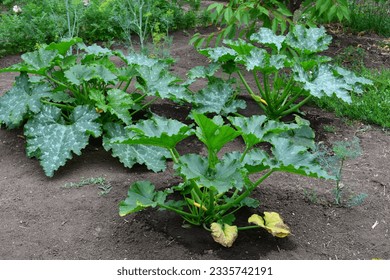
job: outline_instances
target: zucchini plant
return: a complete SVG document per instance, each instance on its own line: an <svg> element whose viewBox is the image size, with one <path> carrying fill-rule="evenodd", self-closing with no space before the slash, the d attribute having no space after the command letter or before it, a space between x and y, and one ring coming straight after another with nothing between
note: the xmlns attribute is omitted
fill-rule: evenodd
<svg viewBox="0 0 390 280"><path fill-rule="evenodd" d="M278 119L297 111L314 96L318 97L327 96L338 98L346 102L351 103L350 91L362 93L362 85L372 84L370 80L357 76L348 70L332 65L329 57L318 55L322 51L326 50L331 42L331 36L327 35L324 28L306 28L301 25L295 25L287 35L277 35L268 28L260 28L258 32L251 35L249 40L224 40L224 46L199 50L200 53L205 55L214 63L219 63L228 75L236 74L249 94L258 104L264 113L271 119ZM246 70L254 80L253 86L248 81L248 76L243 74Z"/></svg>
<svg viewBox="0 0 390 280"><path fill-rule="evenodd" d="M294 173L312 177L331 178L316 161L316 157L311 151L314 146L314 134L305 121L299 121L295 124L287 124L268 119L264 116L240 117L228 117L230 124L225 123L221 116L216 116L211 119L202 114L192 113L196 126L188 126L176 120L166 119L156 116L127 127L125 135L111 140L115 144L137 145L141 144L155 146L165 149L171 155L177 175L182 178L182 182L160 191L150 181L139 181L132 184L129 188L126 199L119 203L119 215L123 216L143 210L149 207L173 211L180 215L186 222L192 225L201 226L210 231L215 241L229 248L237 237L239 231L262 227L277 237L285 237L291 232L278 213L274 212L266 212L262 215L255 214L248 219L249 223L254 225L235 225L235 214L241 207L259 207L259 201L250 197L252 192L257 188L273 173L278 171ZM207 156L192 153L180 155L176 148L179 143L193 134L198 140L203 143L207 151ZM233 141L240 136L246 145L243 151L234 151L221 154L221 149L227 144ZM259 143L268 143L271 149L263 149L259 148ZM178 193L181 199L176 199L173 193Z"/></svg>
<svg viewBox="0 0 390 280"><path fill-rule="evenodd" d="M110 144L107 139L120 136L123 132L123 126L134 123L134 115L147 108L156 98L169 98L175 100L185 93L185 89L177 84L178 79L169 72L170 61L153 59L134 53L126 55L119 51L112 51L97 45L87 46L78 38L43 46L35 51L23 54L21 63L0 70L0 72L20 72L13 87L0 98L0 123L9 128L16 128L24 125L24 134L27 140L27 156L38 158L47 176L53 176L54 172L75 154L80 155L82 149L88 145L89 138L104 136L103 147L111 151L125 166L130 167L137 162L143 164L153 171L162 171L165 167L164 158L171 157L169 153L158 147L139 145L128 147ZM77 46L77 53L71 53L72 46Z"/></svg>

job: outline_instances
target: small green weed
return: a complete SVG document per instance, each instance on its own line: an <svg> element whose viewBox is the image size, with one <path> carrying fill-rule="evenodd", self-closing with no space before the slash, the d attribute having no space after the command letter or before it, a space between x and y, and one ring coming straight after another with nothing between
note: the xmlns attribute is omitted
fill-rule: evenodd
<svg viewBox="0 0 390 280"><path fill-rule="evenodd" d="M100 190L99 195L106 195L111 191L112 187L110 183L103 177L92 177L90 178L83 178L78 182L74 183L74 182L67 183L62 187L67 188L80 188L85 186L94 185L98 186L98 187L101 191Z"/></svg>
<svg viewBox="0 0 390 280"><path fill-rule="evenodd" d="M323 128L324 131L328 133L335 133L336 131L336 130L335 126L331 125L324 125Z"/></svg>
<svg viewBox="0 0 390 280"><path fill-rule="evenodd" d="M303 194L304 192L304 197L310 201L310 202L314 204L318 203L319 199L318 194L316 190L309 188L305 188Z"/></svg>
<svg viewBox="0 0 390 280"><path fill-rule="evenodd" d="M350 192L349 188L342 182L342 175L344 164L346 160L355 159L360 156L362 152L359 138L355 137L350 141L339 141L335 142L331 150L322 143L319 144L317 148L317 152L321 163L324 167L330 174L334 175L336 183L335 187L332 190L333 199L333 203L338 206L344 206L351 207L356 206L361 204L367 196L367 194L361 193L356 195ZM313 194L308 193L307 199L313 198ZM349 193L349 199L344 197Z"/></svg>

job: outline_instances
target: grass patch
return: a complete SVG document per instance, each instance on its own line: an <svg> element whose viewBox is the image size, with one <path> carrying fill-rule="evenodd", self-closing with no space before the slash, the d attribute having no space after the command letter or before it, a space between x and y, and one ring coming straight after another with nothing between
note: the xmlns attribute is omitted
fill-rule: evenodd
<svg viewBox="0 0 390 280"><path fill-rule="evenodd" d="M380 35L386 36L386 37L390 36L390 1L386 0L367 0L363 1L359 0L350 1L350 9L351 13L350 17L351 21L347 24L354 32L372 31Z"/></svg>
<svg viewBox="0 0 390 280"><path fill-rule="evenodd" d="M352 103L348 104L336 98L326 97L319 99L315 99L315 103L320 107L334 112L337 116L350 118L363 121L367 123L376 124L385 128L390 128L390 69L384 69L381 71L362 68L361 74L365 77L371 79L374 83L374 85L366 87L363 94L352 94Z"/></svg>

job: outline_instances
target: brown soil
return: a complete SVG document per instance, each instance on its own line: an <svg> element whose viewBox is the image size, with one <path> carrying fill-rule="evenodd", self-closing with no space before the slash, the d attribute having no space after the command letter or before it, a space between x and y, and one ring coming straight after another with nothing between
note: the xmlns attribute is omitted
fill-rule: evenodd
<svg viewBox="0 0 390 280"><path fill-rule="evenodd" d="M122 218L118 216L118 202L125 198L129 184L137 180L150 180L163 189L178 180L172 174L171 165L165 173L154 174L142 166L127 170L95 141L79 156L70 161L50 179L45 176L37 160L27 158L24 148L25 144L21 130L0 130L0 259L370 259L375 258L390 259L390 134L377 127L338 118L332 114L308 106L304 110L316 131L318 140L327 143L360 137L363 155L357 159L346 162L343 181L349 192L355 194L364 193L368 195L363 204L353 207L338 207L332 204L334 183L287 174L274 174L252 195L261 200L261 207L255 212L274 211L281 213L294 235L284 239L277 239L261 230L242 232L233 247L226 249L213 242L211 237L206 231L196 228L184 229L180 218L171 213L150 210ZM352 36L337 35L330 52L337 53L347 45L362 46L367 49L367 66L380 67L389 67L389 56L374 46L373 40ZM197 54L187 42L191 38L180 32L175 35L171 53L178 61L173 70L183 76L192 66L205 64L207 59ZM77 183L83 178L93 178L104 177L113 188L107 195L101 196L97 185L90 185L78 188L63 188L68 183ZM183 120L187 116L188 110L166 103L152 106L155 113ZM0 74L0 95L10 88L15 74ZM181 151L201 152L201 147L194 142L181 146ZM0 68L19 61L19 56L9 56L0 60ZM257 107L249 101L246 114L258 114ZM333 126L335 131L330 132L324 125ZM249 213L240 213L244 217Z"/></svg>

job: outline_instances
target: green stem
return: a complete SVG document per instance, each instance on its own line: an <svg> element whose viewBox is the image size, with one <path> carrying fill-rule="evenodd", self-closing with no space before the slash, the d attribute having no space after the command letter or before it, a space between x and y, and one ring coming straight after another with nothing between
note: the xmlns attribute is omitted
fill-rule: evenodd
<svg viewBox="0 0 390 280"><path fill-rule="evenodd" d="M123 87L123 91L125 91L126 92L132 80L132 78L130 78L127 82L124 88Z"/></svg>
<svg viewBox="0 0 390 280"><path fill-rule="evenodd" d="M193 219L197 218L197 215L196 215L189 213L186 212L164 204L158 204L159 207L172 211L173 211L184 217L189 218L193 218Z"/></svg>
<svg viewBox="0 0 390 280"><path fill-rule="evenodd" d="M264 99L264 92L258 77L256 69L255 71L254 69L253 74L254 78L256 83L256 85L259 90L259 92L262 98L263 97Z"/></svg>
<svg viewBox="0 0 390 280"><path fill-rule="evenodd" d="M222 211L226 211L232 207L239 205L240 202L244 199L249 196L252 191L262 182L267 178L273 173L273 170L270 170L265 174L258 180L248 188L239 196L232 202L221 206L218 210L219 211L224 210Z"/></svg>
<svg viewBox="0 0 390 280"><path fill-rule="evenodd" d="M291 76L284 89L282 95L278 98L277 103L280 104L284 105L285 100L286 98L289 94L291 89L294 84L294 81L293 76Z"/></svg>
<svg viewBox="0 0 390 280"><path fill-rule="evenodd" d="M146 103L139 109L135 111L130 114L132 116L137 113L141 111L145 108L152 104L152 103L158 99L158 97L156 97Z"/></svg>
<svg viewBox="0 0 390 280"><path fill-rule="evenodd" d="M171 148L169 149L168 149L172 157L173 161L175 164L179 163L180 154L178 152L175 148Z"/></svg>
<svg viewBox="0 0 390 280"><path fill-rule="evenodd" d="M257 229L261 227L258 226L248 226L244 227L238 227L237 230L240 231L244 230Z"/></svg>
<svg viewBox="0 0 390 280"><path fill-rule="evenodd" d="M263 74L264 92L264 98L268 105L268 112L269 110L271 114L274 110L274 106L273 101L271 98L270 93L271 95L271 90L269 80L269 75L265 73Z"/></svg>
<svg viewBox="0 0 390 280"><path fill-rule="evenodd" d="M301 90L295 94L294 95L294 96L289 99L287 103L286 103L278 109L275 113L275 115L281 116L284 111L289 109L290 106L300 97L304 90L303 89Z"/></svg>
<svg viewBox="0 0 390 280"><path fill-rule="evenodd" d="M74 91L74 88L57 80L55 79L50 75L48 74L50 73L46 73L45 76L48 79L56 84L68 89L72 89L70 90Z"/></svg>
<svg viewBox="0 0 390 280"><path fill-rule="evenodd" d="M143 100L147 95L148 94L143 94L145 95L142 95L136 99L135 98L134 103L137 103Z"/></svg>
<svg viewBox="0 0 390 280"><path fill-rule="evenodd" d="M240 78L240 79L244 85L249 94L258 104L264 112L267 112L267 108L260 102L256 101L257 97L255 93L253 91L249 85L246 81L241 72L242 71L239 71L237 72Z"/></svg>
<svg viewBox="0 0 390 280"><path fill-rule="evenodd" d="M312 96L310 95L308 96L303 100L299 103L292 107L288 110L285 111L281 113L281 116L285 116L293 112L294 112L309 101L310 100Z"/></svg>
<svg viewBox="0 0 390 280"><path fill-rule="evenodd" d="M76 107L70 105L60 104L52 102L46 100L42 100L40 101L44 104L51 105L56 107L61 108L68 110L72 110Z"/></svg>
<svg viewBox="0 0 390 280"><path fill-rule="evenodd" d="M252 147L247 146L246 147L240 159L240 161L241 163L244 159L246 155L250 149Z"/></svg>

